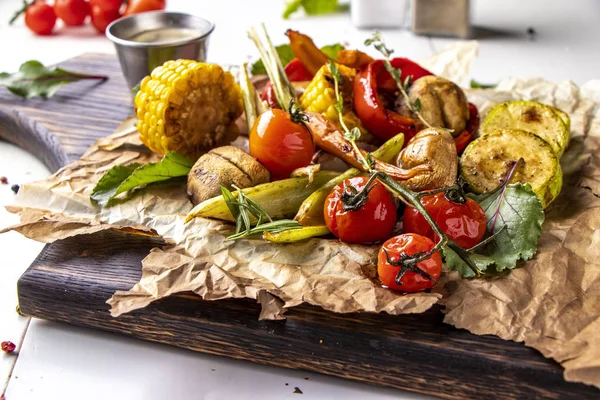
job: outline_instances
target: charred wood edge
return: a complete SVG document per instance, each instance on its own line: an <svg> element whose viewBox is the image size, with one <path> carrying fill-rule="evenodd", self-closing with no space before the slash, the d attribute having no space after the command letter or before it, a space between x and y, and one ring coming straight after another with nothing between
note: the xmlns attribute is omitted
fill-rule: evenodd
<svg viewBox="0 0 600 400"><path fill-rule="evenodd" d="M447 398L593 398L598 393L595 388L563 381L562 367L530 348L492 336L476 336L443 323L439 306L423 314L393 316L369 313L337 314L316 307L303 305L289 310L287 321L258 321L259 307L253 300L204 301L194 294L184 293L160 300L142 309L112 319L106 300L117 290L127 290L139 280L141 260L151 248L163 245L159 238L123 234L119 232L106 231L67 239L48 246L18 282L21 311L30 316L119 333L146 340L177 346L195 351L276 366L313 371L371 384L390 387Z"/></svg>

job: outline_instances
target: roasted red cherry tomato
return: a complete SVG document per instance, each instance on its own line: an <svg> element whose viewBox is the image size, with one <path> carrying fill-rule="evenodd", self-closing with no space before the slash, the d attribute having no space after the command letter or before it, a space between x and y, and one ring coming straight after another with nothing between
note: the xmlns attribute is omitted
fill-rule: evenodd
<svg viewBox="0 0 600 400"><path fill-rule="evenodd" d="M430 239L420 235L411 233L409 234L402 234L390 239L383 244L378 255L378 274L382 284L394 290L411 293L421 291L433 287L441 275L442 265L442 261L439 252L435 252L428 258L418 263L411 268L402 267L400 261L405 256L410 256L416 253L429 251L434 247L434 243ZM399 275L400 272L399 285L396 279Z"/></svg>
<svg viewBox="0 0 600 400"><path fill-rule="evenodd" d="M104 33L108 25L117 19L121 17L119 10L104 10L97 6L92 6L91 18L92 24L99 33Z"/></svg>
<svg viewBox="0 0 600 400"><path fill-rule="evenodd" d="M87 17L90 13L90 6L88 2L84 0L55 0L54 9L57 17L61 19L66 26L77 26L82 25Z"/></svg>
<svg viewBox="0 0 600 400"><path fill-rule="evenodd" d="M25 9L25 24L29 29L39 35L50 35L54 28L57 18L53 7L42 1L37 1Z"/></svg>
<svg viewBox="0 0 600 400"><path fill-rule="evenodd" d="M95 6L105 11L116 11L120 10L121 6L122 6L123 0L90 0L89 3L91 7Z"/></svg>
<svg viewBox="0 0 600 400"><path fill-rule="evenodd" d="M454 202L448 199L444 193L440 193L425 197L421 200L424 207L439 227L445 233L460 246L466 249L470 248L478 244L482 239L486 231L486 216L483 210L479 204L470 198L466 198L466 202L462 204ZM404 216L403 231L406 233L416 233L434 240L438 240L432 229L423 216L414 208L409 206L405 209Z"/></svg>
<svg viewBox="0 0 600 400"><path fill-rule="evenodd" d="M293 121L289 113L279 109L271 109L260 115L255 122L250 132L249 139L249 146L250 154L256 158L270 171L272 180L287 179L293 170L307 166L311 161L315 151L315 147L310 130L302 124Z"/></svg>
<svg viewBox="0 0 600 400"><path fill-rule="evenodd" d="M324 215L326 224L332 233L342 241L349 243L367 243L385 240L391 236L397 217L396 208L392 196L382 184L376 181L368 195L368 199L357 211L344 210L344 204L341 198L342 194L353 189L357 192L361 191L367 183L368 177L354 177L346 180L334 187L326 199L324 207Z"/></svg>

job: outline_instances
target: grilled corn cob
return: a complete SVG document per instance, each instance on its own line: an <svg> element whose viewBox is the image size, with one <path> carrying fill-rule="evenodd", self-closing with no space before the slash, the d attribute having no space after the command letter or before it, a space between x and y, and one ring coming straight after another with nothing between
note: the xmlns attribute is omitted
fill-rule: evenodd
<svg viewBox="0 0 600 400"><path fill-rule="evenodd" d="M210 149L230 143L239 135L239 130L235 122L242 112L242 100L240 90L232 75L216 65L181 59L167 62L153 70L150 76L143 79L135 99L135 112L139 120L137 126L141 141L151 150L162 155L169 151L176 151L194 160Z"/></svg>
<svg viewBox="0 0 600 400"><path fill-rule="evenodd" d="M335 107L336 103L336 99L334 85L334 81L327 65L325 65L320 68L315 76L299 99L300 106L303 110L322 114L341 129L338 113ZM344 103L344 111L342 117L349 130L357 126L361 132L361 136L359 140L365 142L372 142L374 138L362 125L358 117L353 110L353 82L357 70L338 64L338 69L343 78L340 84L340 90Z"/></svg>

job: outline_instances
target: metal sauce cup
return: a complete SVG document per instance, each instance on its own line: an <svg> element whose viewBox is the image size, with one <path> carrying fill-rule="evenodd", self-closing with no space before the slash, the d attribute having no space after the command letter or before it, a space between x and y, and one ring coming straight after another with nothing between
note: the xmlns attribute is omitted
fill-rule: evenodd
<svg viewBox="0 0 600 400"><path fill-rule="evenodd" d="M145 76L149 75L154 68L169 60L178 59L190 59L205 62L209 36L214 28L214 24L202 18L183 13L158 11L156 12L146 12L121 18L113 22L107 27L106 36L114 43L124 76L130 89L134 88ZM160 38L159 30L166 30L172 34L179 32L181 37Z"/></svg>

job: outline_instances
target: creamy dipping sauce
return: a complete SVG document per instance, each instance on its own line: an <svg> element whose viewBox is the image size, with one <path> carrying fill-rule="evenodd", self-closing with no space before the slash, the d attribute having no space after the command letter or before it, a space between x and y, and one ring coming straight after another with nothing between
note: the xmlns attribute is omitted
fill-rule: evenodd
<svg viewBox="0 0 600 400"><path fill-rule="evenodd" d="M132 36L128 40L141 43L164 43L166 44L179 41L192 39L200 37L203 33L201 31L187 28L169 27L161 28L139 32Z"/></svg>

